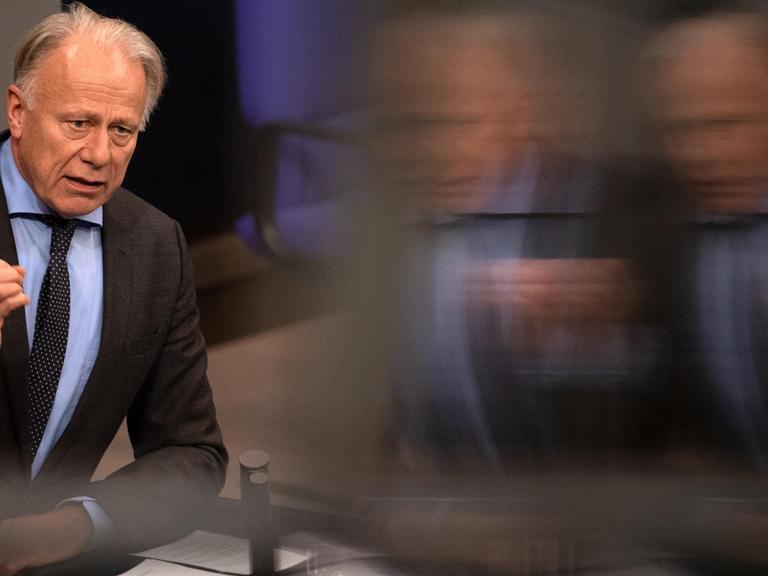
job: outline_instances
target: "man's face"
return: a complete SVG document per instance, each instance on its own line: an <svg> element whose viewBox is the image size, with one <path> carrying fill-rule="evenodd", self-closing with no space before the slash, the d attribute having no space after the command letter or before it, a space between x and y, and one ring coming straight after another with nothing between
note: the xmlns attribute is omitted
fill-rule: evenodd
<svg viewBox="0 0 768 576"><path fill-rule="evenodd" d="M127 59L119 50L102 47L88 38L72 37L42 61L37 80L37 88L31 103L14 84L8 90L8 116L13 153L22 175L42 201L64 218L70 218L86 214L104 204L121 184L137 141L137 136L146 98L145 74L141 63Z"/></svg>
<svg viewBox="0 0 768 576"><path fill-rule="evenodd" d="M482 210L498 191L499 180L518 164L528 138L528 111L523 100L521 83L498 47L479 40L457 36L457 45L434 33L406 35L396 30L389 42L390 56L376 72L386 92L385 121L391 124L385 146L392 171L412 201L425 209L445 213L461 213Z"/></svg>
<svg viewBox="0 0 768 576"><path fill-rule="evenodd" d="M768 184L768 67L764 50L744 37L737 25L713 22L696 29L680 30L682 40L676 53L663 60L657 79L659 99L659 116L665 148L675 170L699 207L712 212L753 212L762 208L765 188Z"/></svg>

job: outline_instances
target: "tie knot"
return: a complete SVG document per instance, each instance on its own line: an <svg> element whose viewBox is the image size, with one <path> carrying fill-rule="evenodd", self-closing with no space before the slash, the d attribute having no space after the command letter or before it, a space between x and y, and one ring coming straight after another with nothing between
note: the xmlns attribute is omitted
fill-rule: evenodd
<svg viewBox="0 0 768 576"><path fill-rule="evenodd" d="M48 225L53 228L70 229L70 228L74 230L77 224L77 219L65 219L57 215L46 214L40 216L40 219Z"/></svg>
<svg viewBox="0 0 768 576"><path fill-rule="evenodd" d="M60 217L52 215L45 215L41 219L51 227L51 247L50 249L51 255L65 255L68 251L75 229L77 225L77 221L73 219L64 219Z"/></svg>

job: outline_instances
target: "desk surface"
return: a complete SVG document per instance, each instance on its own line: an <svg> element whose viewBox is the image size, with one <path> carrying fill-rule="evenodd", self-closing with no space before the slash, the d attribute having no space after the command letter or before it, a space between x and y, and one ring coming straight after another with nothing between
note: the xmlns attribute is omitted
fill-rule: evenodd
<svg viewBox="0 0 768 576"><path fill-rule="evenodd" d="M627 483L622 485L620 501L605 494L606 484L595 486L585 477L581 487L569 479L568 487L587 496L566 514L561 502L559 516L555 517L552 494L544 486L536 497L442 497L433 490L429 497L403 496L402 486L397 496L359 499L355 509L340 513L324 512L274 505L272 515L274 532L279 545L303 550L318 549L324 561L334 562L332 571L324 572L303 565L295 574L354 576L466 576L498 574L600 574L604 576L707 576L717 574L765 574L765 568L717 557L700 542L673 543L662 532L685 534L686 506L703 501L694 495L687 504L676 497L676 489L691 489L690 484L660 483L656 495L641 494L650 490L652 483L639 482L635 493ZM92 553L63 564L29 572L37 576L109 576L121 574L142 561L132 556L102 556ZM212 514L194 528L240 536L245 536L239 501L220 497ZM363 557L345 551L367 547L387 551L387 555ZM615 521L638 511L637 526L625 526L617 531ZM607 508L614 508L618 501L627 507L613 518L601 514ZM673 514L654 504L672 499L679 503ZM587 517L589 508L602 508L596 517L602 529L598 529ZM322 548L330 541L341 545L332 555ZM651 538L635 538L638 527L651 532Z"/></svg>
<svg viewBox="0 0 768 576"><path fill-rule="evenodd" d="M355 540L354 536L345 531L338 515L290 507L273 506L272 513L273 528L277 540L288 534L306 534L310 532L331 533L337 538L347 541ZM111 576L123 573L141 562L143 558L123 554L117 555L92 552L60 564L24 572L24 576ZM212 513L192 528L242 537L247 537L240 510L240 501L227 498L219 498ZM301 548L305 547L299 535L298 543ZM306 573L306 567L301 566L302 573Z"/></svg>

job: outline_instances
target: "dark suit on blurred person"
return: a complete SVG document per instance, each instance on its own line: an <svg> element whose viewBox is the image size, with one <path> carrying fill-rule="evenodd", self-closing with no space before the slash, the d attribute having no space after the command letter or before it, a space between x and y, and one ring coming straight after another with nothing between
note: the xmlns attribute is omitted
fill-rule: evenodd
<svg viewBox="0 0 768 576"><path fill-rule="evenodd" d="M672 332L671 364L673 377L671 391L676 394L683 442L699 449L716 448L729 459L761 468L768 465L768 300L768 217L758 214L728 215L702 215L692 220L689 213L687 220L679 222L673 234L664 281Z"/></svg>
<svg viewBox="0 0 768 576"><path fill-rule="evenodd" d="M654 374L654 332L647 318L638 314L631 320L615 320L614 327L594 330L596 340L590 343L571 321L557 316L554 306L567 306L558 296L541 307L552 307L551 328L535 343L530 314L522 308L539 288L552 289L552 295L579 291L600 279L617 284L605 288L613 296L601 304L608 307L627 295L615 291L641 291L632 274L639 254L638 239L612 204L627 204L631 177L570 159L537 156L511 181L484 212L461 215L417 227L412 235L407 269L405 363L402 369L400 396L405 435L418 444L430 445L444 455L474 456L478 461L502 468L505 461L575 458L610 448L632 448L647 444L659 429L658 391L649 386Z"/></svg>

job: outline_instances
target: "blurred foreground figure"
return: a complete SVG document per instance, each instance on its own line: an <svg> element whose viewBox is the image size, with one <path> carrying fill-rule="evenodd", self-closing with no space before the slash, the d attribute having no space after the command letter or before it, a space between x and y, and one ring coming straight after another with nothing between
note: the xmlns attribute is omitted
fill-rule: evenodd
<svg viewBox="0 0 768 576"><path fill-rule="evenodd" d="M635 418L647 411L647 378L653 352L643 326L640 281L627 243L618 242L606 205L621 197L624 185L590 163L556 152L556 143L542 135L554 132L546 125L548 95L541 90L546 72L535 44L527 40L512 16L453 16L420 14L388 23L379 34L379 59L374 72L382 130L380 157L384 160L387 193L400 194L408 221L405 251L404 335L398 388L401 410L399 423L404 452L425 450L439 458L456 455L466 469L503 470L506 460L518 465L549 459L576 461L613 445L633 444L647 431Z"/></svg>
<svg viewBox="0 0 768 576"><path fill-rule="evenodd" d="M768 30L763 19L751 15L715 12L671 25L658 36L654 49L654 80L655 110L666 155L675 176L675 189L669 193L668 206L677 206L677 240L671 253L677 257L667 276L673 284L667 293L677 308L678 379L687 384L686 406L699 420L699 426L729 452L762 469L768 464L768 180Z"/></svg>
<svg viewBox="0 0 768 576"><path fill-rule="evenodd" d="M2 329L0 367L0 575L69 558L89 549L137 550L171 537L188 528L222 486L226 460L207 379L205 346L199 329L192 275L183 235L176 223L120 187L139 135L162 91L165 75L162 56L149 38L125 22L103 18L77 2L66 13L52 15L36 26L23 40L17 53L14 83L8 87L7 117L10 131L0 136L0 322ZM92 473L126 417L136 460L101 482L91 482Z"/></svg>
<svg viewBox="0 0 768 576"><path fill-rule="evenodd" d="M764 512L764 472L768 463L768 29L764 15L745 12L727 12L712 9L670 24L655 37L651 53L653 109L665 155L674 177L666 199L665 215L672 217L665 295L672 309L674 378L670 385L681 390L681 412L690 416L687 445L693 449L693 463L707 471L724 471L742 480L745 471L762 483L759 491L722 499L701 517L701 529L709 532L710 550L732 558L767 563L768 522Z"/></svg>

